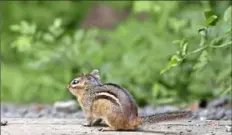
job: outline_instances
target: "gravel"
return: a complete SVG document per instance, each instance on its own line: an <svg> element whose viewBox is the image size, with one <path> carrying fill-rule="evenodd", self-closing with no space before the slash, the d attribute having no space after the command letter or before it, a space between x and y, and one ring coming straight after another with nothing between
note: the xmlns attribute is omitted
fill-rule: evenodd
<svg viewBox="0 0 232 135"><path fill-rule="evenodd" d="M84 118L84 114L78 105L76 101L70 100L72 101L60 101L53 104L48 105L34 104L23 105L10 103L1 103L1 117L4 118ZM227 106L228 107L224 107L229 102L220 98L219 101L215 100L211 101L214 103L209 103L209 106L206 108L200 108L194 111L193 110L193 115L191 119L198 120L231 120L232 118L232 108ZM172 106L166 106L154 107L150 105L149 105L142 108L139 108L139 114L142 115L147 115L171 111L178 110L179 108ZM225 104L223 107L223 102Z"/></svg>
<svg viewBox="0 0 232 135"><path fill-rule="evenodd" d="M76 112L78 109L77 101L73 100L69 101L63 101L57 102L54 104L54 108L55 108L57 112L62 112L69 113Z"/></svg>
<svg viewBox="0 0 232 135"><path fill-rule="evenodd" d="M221 107L228 103L229 103L229 98L227 97L220 97L222 98L215 99L210 102L207 106L209 108Z"/></svg>

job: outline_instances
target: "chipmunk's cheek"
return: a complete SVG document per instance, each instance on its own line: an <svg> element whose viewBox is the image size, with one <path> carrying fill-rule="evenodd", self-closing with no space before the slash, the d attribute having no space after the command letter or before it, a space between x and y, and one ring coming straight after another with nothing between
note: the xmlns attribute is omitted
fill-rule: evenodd
<svg viewBox="0 0 232 135"><path fill-rule="evenodd" d="M69 91L73 91L73 88L69 85L68 84L67 88Z"/></svg>
<svg viewBox="0 0 232 135"><path fill-rule="evenodd" d="M69 91L70 93L71 91L71 94L75 95L76 92L74 88L73 90L70 86Z"/></svg>
<svg viewBox="0 0 232 135"><path fill-rule="evenodd" d="M75 90L75 89L71 87L70 86L69 91L74 92Z"/></svg>
<svg viewBox="0 0 232 135"><path fill-rule="evenodd" d="M74 93L78 92L78 89L75 87L70 86L69 89L70 92Z"/></svg>

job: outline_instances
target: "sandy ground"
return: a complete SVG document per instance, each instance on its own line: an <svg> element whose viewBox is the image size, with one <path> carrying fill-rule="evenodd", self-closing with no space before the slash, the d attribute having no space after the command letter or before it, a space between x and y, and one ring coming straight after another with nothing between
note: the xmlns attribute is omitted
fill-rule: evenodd
<svg viewBox="0 0 232 135"><path fill-rule="evenodd" d="M227 127L231 127L231 121L189 121L185 120L164 122L153 124L146 124L140 127L139 131L123 131L111 132L113 131L104 132L98 131L99 127L85 127L80 124L84 124L84 119L46 119L42 118L40 119L36 118L32 119L26 118L3 118L9 122L6 126L1 126L1 135L93 135L97 134L114 135L140 135L144 134L148 135L152 134L153 135L165 135L163 134L170 135L231 135L231 132L226 131Z"/></svg>

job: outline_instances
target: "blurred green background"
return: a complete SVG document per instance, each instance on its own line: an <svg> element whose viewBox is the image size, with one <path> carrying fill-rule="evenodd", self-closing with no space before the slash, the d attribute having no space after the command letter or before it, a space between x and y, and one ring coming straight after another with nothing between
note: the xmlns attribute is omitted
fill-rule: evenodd
<svg viewBox="0 0 232 135"><path fill-rule="evenodd" d="M100 70L103 82L109 82L116 83L129 90L135 98L139 105L154 104L186 104L203 99L210 99L231 94L231 78L232 74L231 67L231 1L204 1L200 2L184 1L123 1L113 2L75 1L67 0L65 1L8 1L1 2L1 100L10 102L25 103L35 102L44 103L52 103L59 100L67 100L73 98L66 88L66 86L71 80L82 72L87 73L96 68Z"/></svg>

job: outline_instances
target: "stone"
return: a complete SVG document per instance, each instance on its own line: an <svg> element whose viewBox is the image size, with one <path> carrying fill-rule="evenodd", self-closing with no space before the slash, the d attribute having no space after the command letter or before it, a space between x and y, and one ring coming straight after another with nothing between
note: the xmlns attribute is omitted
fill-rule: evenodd
<svg viewBox="0 0 232 135"><path fill-rule="evenodd" d="M225 126L226 128L226 132L232 132L232 130L231 126Z"/></svg>
<svg viewBox="0 0 232 135"><path fill-rule="evenodd" d="M55 103L53 107L54 107L57 112L61 112L70 113L76 112L78 109L77 101L73 100L69 100L71 101L60 101Z"/></svg>
<svg viewBox="0 0 232 135"><path fill-rule="evenodd" d="M27 115L26 113L24 117L27 118L39 118L39 114L38 114L34 112L28 112Z"/></svg>
<svg viewBox="0 0 232 135"><path fill-rule="evenodd" d="M221 98L215 99L209 102L209 103L207 107L208 108L221 107L225 105L229 102L229 99L227 97L223 97Z"/></svg>

